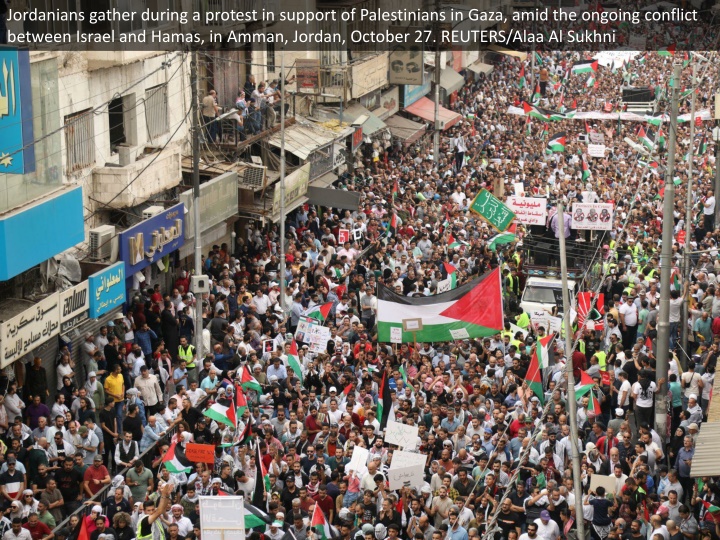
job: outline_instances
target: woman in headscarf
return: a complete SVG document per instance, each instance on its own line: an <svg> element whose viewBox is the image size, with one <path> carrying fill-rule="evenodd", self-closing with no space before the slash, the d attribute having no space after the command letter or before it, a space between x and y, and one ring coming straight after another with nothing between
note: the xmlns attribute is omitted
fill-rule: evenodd
<svg viewBox="0 0 720 540"><path fill-rule="evenodd" d="M94 401L94 411L96 411L96 415L105 407L105 393L103 385L97 380L96 372L90 372L88 375L88 379L84 386L87 392L88 397ZM96 418L96 422L99 422L99 418Z"/></svg>
<svg viewBox="0 0 720 540"><path fill-rule="evenodd" d="M23 491L23 495L21 500L22 508L22 519L25 520L27 519L30 513L37 513L38 501L34 498L33 489L27 489Z"/></svg>
<svg viewBox="0 0 720 540"><path fill-rule="evenodd" d="M91 512L86 516L84 517L86 530L88 535L91 535L97 528L95 521L96 521L97 517L102 515L102 507L96 504L92 506ZM110 523L107 517L105 517L105 526L109 528Z"/></svg>
<svg viewBox="0 0 720 540"><path fill-rule="evenodd" d="M669 459L669 463L675 463L675 460L679 451L684 445L684 439L686 435L686 428L679 426L672 435L670 443L667 449Z"/></svg>

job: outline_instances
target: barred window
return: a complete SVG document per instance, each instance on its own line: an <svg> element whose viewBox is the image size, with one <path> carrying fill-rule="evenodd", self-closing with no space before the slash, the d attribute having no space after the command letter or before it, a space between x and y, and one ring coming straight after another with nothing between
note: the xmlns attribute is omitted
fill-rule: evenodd
<svg viewBox="0 0 720 540"><path fill-rule="evenodd" d="M169 131L168 118L168 105L167 84L162 84L157 86L147 89L145 95L145 111L148 137L151 141L161 135Z"/></svg>
<svg viewBox="0 0 720 540"><path fill-rule="evenodd" d="M95 164L95 149L94 116L91 109L87 109L82 111L66 116L64 121L65 129L67 160L67 171L70 173Z"/></svg>

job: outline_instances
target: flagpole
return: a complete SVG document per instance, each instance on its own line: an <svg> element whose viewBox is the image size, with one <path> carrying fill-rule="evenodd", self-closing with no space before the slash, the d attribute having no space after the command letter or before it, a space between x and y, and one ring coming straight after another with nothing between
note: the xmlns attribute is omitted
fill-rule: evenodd
<svg viewBox="0 0 720 540"><path fill-rule="evenodd" d="M585 539L584 522L582 504L582 496L580 459L578 442L577 406L572 358L573 347L570 314L570 305L567 272L567 267L564 213L563 205L559 203L557 208L558 218L559 243L561 266L563 313L566 335L564 340L566 361L566 369L568 385L568 406L570 427L572 467L575 496L575 521L577 529L577 535L579 539Z"/></svg>

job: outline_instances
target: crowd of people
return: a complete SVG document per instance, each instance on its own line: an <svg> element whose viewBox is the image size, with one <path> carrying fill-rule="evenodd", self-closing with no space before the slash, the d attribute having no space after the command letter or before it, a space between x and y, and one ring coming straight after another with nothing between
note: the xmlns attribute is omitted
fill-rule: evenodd
<svg viewBox="0 0 720 540"><path fill-rule="evenodd" d="M406 146L401 141L366 146L360 165L339 180L337 188L360 192L361 207L353 211L303 206L288 217L287 251L281 254L278 227L248 228L234 246L216 246L203 258L212 293L194 296L187 271L180 269L172 290L146 289L132 295L123 313L96 334L87 334L76 363L70 350L62 349L57 362L57 388L50 388L41 360L3 370L8 392L0 398L2 540L145 540L201 538L198 496L245 495L245 514L258 513L264 522L251 534L277 540L324 538L317 516L327 519L329 535L350 539L477 540L576 540L579 519L592 539L694 540L720 536L714 517L720 502L718 478L691 478L695 444L707 416L720 342L720 294L713 186L715 164L707 121L696 127L695 141L689 141L689 122L678 126L678 154L694 161L692 184L686 159L676 160L675 232L685 230L687 189L691 189L692 234L686 247L676 235L674 260L678 266L684 249L695 251L689 276L674 271L670 343L657 343L660 241L665 154L661 140L670 128L651 126L658 148L655 168L627 142L638 140L638 122L564 120L558 125L507 112L533 99L535 81L544 78L538 105L551 110L616 110L622 84L651 87L664 111L673 57L650 52L596 71L596 85L568 71L586 55L542 52L535 61L498 56L492 73L469 80L451 105L464 119L441 136L440 156L432 156L432 135ZM615 206L613 229L591 263L600 267L603 317L586 325L573 320L574 353L566 359L562 334L551 341L540 393L526 384L528 366L548 328L535 327L517 303L534 253L522 248L537 234L558 237L555 203L611 201ZM393 345L377 342L377 288L383 286L410 298L434 295L450 264L460 285L500 266L506 322L495 334L479 339ZM513 242L491 248L495 232L468 207L483 186L500 198L515 194L519 182L525 194L549 199L547 226L532 229L519 226ZM427 457L423 484L391 490L387 478L397 448L383 439L390 410L396 421L418 428L418 451ZM576 377L589 376L594 384L577 403L582 494L574 490L566 367L570 361ZM332 305L324 321L332 335L323 352L312 351L296 333L302 317L326 303ZM215 445L215 461L180 472L168 465L168 455L192 442ZM708 107L718 79L717 53L705 52L697 108ZM657 391L670 395L669 433L657 432L653 407ZM608 154L588 160L582 133L603 133ZM213 404L233 408L244 401L237 424L229 425L206 413ZM216 96L209 94L203 102L209 139L215 139ZM655 372L657 348L669 348L673 354L668 374ZM548 152L547 143L554 130L566 132L565 152ZM355 447L369 449L369 460L358 470L349 469ZM688 54L682 83L692 89L691 63L698 60ZM680 327L687 324L691 342L686 350L679 339ZM390 403L378 403L383 380L390 386ZM339 229L354 231L349 242L338 244ZM695 40L712 52L710 33ZM200 331L204 354L199 358L194 345ZM196 309L202 311L203 329L195 328ZM680 113L689 112L689 96L684 93ZM682 302L688 302L688 320L682 320ZM590 162L590 177L583 176L583 162ZM594 474L612 481L595 483Z"/></svg>

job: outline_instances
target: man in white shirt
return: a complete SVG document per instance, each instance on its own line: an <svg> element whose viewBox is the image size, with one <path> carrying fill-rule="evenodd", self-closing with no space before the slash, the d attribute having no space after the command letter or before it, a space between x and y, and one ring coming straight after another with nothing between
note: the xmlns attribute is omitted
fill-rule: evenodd
<svg viewBox="0 0 720 540"><path fill-rule="evenodd" d="M560 531L556 522L551 519L550 513L546 510L542 510L539 518L534 521L538 528L538 537L542 540L557 540L560 536Z"/></svg>

